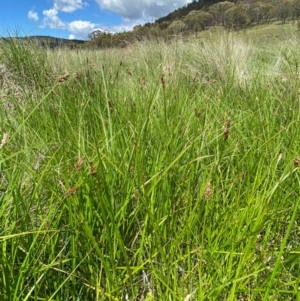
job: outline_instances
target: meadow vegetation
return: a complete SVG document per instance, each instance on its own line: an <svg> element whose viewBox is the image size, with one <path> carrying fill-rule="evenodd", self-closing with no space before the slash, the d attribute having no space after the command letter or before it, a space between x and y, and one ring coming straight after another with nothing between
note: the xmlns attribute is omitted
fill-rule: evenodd
<svg viewBox="0 0 300 301"><path fill-rule="evenodd" d="M298 32L292 30L287 34L264 40L241 34L221 32L183 42L180 38L165 43L161 41L142 41L122 49L92 50L48 50L13 39L0 44L0 85L0 300L73 300L300 300L300 267L299 156L300 88L299 81L300 43Z"/></svg>

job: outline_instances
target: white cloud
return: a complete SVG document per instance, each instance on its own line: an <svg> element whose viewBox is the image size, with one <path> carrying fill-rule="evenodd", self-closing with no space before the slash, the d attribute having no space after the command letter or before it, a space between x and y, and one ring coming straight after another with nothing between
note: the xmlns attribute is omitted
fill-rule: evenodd
<svg viewBox="0 0 300 301"><path fill-rule="evenodd" d="M74 35L79 36L84 39L87 39L89 33L90 33L96 29L97 25L89 21L86 21L79 20L75 21L69 22L67 27L70 32Z"/></svg>
<svg viewBox="0 0 300 301"><path fill-rule="evenodd" d="M70 33L69 38L74 40L77 35L83 39L88 39L88 34L92 32L97 26L97 25L89 21L76 20L68 23L61 20L58 15L59 11L68 12L70 13L87 5L87 3L80 0L54 0L54 5L51 9L43 11L44 18L41 27L48 27L52 29L67 29Z"/></svg>
<svg viewBox="0 0 300 301"><path fill-rule="evenodd" d="M191 0L94 0L97 2L101 9L105 9L110 10L120 15L125 18L133 19L137 19L142 18L147 21L151 22L155 19L164 16L173 11L177 8L181 7L191 2Z"/></svg>
<svg viewBox="0 0 300 301"><path fill-rule="evenodd" d="M65 29L67 24L60 20L61 19L57 16L58 12L55 8L51 8L53 9L45 10L43 12L44 18L43 22L42 27L48 27L54 29L58 28L59 29Z"/></svg>
<svg viewBox="0 0 300 301"><path fill-rule="evenodd" d="M84 4L82 1L83 0L54 0L54 9L58 10L56 11L61 11L70 13L82 8L83 8Z"/></svg>
<svg viewBox="0 0 300 301"><path fill-rule="evenodd" d="M76 39L76 36L74 34L70 34L69 37L70 40L72 40Z"/></svg>
<svg viewBox="0 0 300 301"><path fill-rule="evenodd" d="M38 14L37 13L33 11L29 11L28 14L28 18L32 20L37 21L39 20Z"/></svg>
<svg viewBox="0 0 300 301"><path fill-rule="evenodd" d="M100 9L109 10L118 14L124 19L121 25L110 26L109 30L112 32L119 32L132 30L133 27L138 24L143 24L146 22L152 22L157 18L164 16L178 8L183 6L192 1L193 0L94 0L99 4ZM84 39L88 39L88 34L101 27L99 24L92 23L91 21L75 20L71 22L65 22L60 19L58 15L61 12L71 13L88 5L88 3L83 0L53 0L53 8L43 11L43 21L40 27L48 27L52 29L64 29L70 32L69 38L73 40L76 36ZM28 14L28 18L38 21L38 14L31 10ZM99 29L101 30L108 30L107 29Z"/></svg>

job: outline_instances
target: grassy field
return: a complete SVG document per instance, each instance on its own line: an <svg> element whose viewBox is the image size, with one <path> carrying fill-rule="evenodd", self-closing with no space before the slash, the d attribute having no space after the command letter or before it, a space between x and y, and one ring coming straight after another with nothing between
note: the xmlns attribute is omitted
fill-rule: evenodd
<svg viewBox="0 0 300 301"><path fill-rule="evenodd" d="M281 40L285 37L289 35L293 32L294 33L298 31L297 26L297 21L294 20L283 23L280 21L271 21L270 23L254 25L251 26L242 30L235 31L235 36L243 38L244 40L249 39L253 41L261 43L262 42L267 42L278 39ZM222 26L213 26L204 31L199 32L197 36L204 39L209 39L217 37L222 34L229 31Z"/></svg>
<svg viewBox="0 0 300 301"><path fill-rule="evenodd" d="M14 41L0 44L0 101L0 300L52 300L58 301L77 300L300 300L300 207L300 154L300 42L298 32L292 31L263 41L238 34L215 34L214 38L198 39L188 42L142 42L127 48L96 51L49 51Z"/></svg>

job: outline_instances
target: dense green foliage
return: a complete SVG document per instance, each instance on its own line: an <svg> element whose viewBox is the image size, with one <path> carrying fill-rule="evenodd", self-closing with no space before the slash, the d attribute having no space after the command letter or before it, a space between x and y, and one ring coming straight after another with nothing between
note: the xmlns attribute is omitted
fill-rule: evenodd
<svg viewBox="0 0 300 301"><path fill-rule="evenodd" d="M274 300L298 300L300 279L299 214L300 165L299 146L300 101L299 94L299 38L293 31L288 35L262 43L231 34L216 34L204 41L141 42L122 49L100 50L50 51L15 40L0 45L0 79L2 87L0 101L0 299L5 301L28 300Z"/></svg>

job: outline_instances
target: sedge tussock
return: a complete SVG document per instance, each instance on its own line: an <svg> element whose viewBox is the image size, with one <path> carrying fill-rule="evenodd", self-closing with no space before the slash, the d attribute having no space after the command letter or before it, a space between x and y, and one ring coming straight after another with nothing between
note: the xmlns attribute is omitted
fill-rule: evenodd
<svg viewBox="0 0 300 301"><path fill-rule="evenodd" d="M216 38L202 42L200 47L197 41L192 45L189 46L190 50L189 51L192 62L190 66L192 70L201 72L201 76L205 82L207 80L209 81L216 78L222 82L222 83L230 81L243 85L248 84L251 79L251 72L253 68L251 64L251 60L253 56L254 48L252 44L243 40L243 39L232 34L227 34L223 33L214 37Z"/></svg>
<svg viewBox="0 0 300 301"><path fill-rule="evenodd" d="M280 52L274 47L265 50L259 47L252 57L240 50L248 45L232 38L238 50L217 38L209 40L200 39L183 43L144 43L117 50L77 51L53 51L48 55L53 58L48 78L38 81L45 85L22 100L22 104L12 91L8 99L15 107L11 115L0 109L0 158L0 195L2 204L3 236L12 237L4 241L5 249L15 254L17 245L26 251L25 256L8 256L0 265L6 280L0 280L0 295L11 299L15 296L25 299L29 287L33 287L41 299L48 300L53 291L57 300L81 296L85 300L107 299L112 300L191 300L260 299L271 299L271 294L282 291L294 298L298 288L295 278L299 231L297 224L299 182L291 176L300 166L300 158L298 141L299 109L299 78L291 76L295 69L292 52L287 52L288 61L282 59L277 72L290 65L288 81L294 80L294 88L265 75ZM38 258L49 264L44 267L42 283L30 277L33 269L40 271ZM241 70L249 70L250 86L240 85ZM43 227L62 230L42 236ZM15 267L23 263L25 259L22 276ZM290 162L284 158L285 154L294 154ZM48 93L49 87L60 88L54 93ZM36 87L29 82L26 91ZM70 79L64 76L66 70L70 71ZM63 84L58 87L57 81L60 76ZM265 293L266 287L270 287L270 294ZM245 290L246 286L257 290Z"/></svg>

